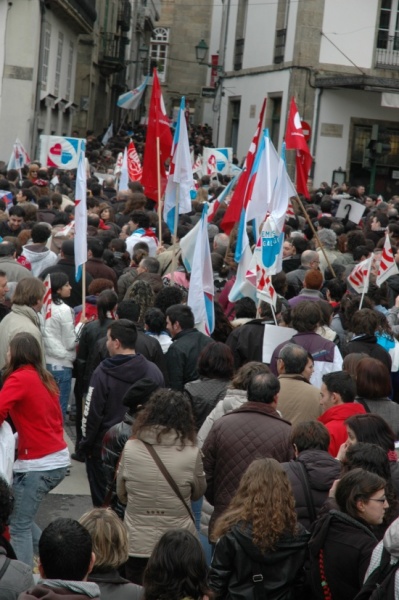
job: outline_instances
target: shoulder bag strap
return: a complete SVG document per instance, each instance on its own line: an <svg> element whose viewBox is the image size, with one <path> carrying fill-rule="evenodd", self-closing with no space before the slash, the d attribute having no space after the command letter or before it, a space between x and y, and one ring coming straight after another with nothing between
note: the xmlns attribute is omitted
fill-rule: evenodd
<svg viewBox="0 0 399 600"><path fill-rule="evenodd" d="M145 442L141 440L144 445L152 457L154 461L176 495L181 501L184 505L190 517L195 525L195 520L190 508L183 497L176 483L173 479L162 461L157 453L154 449L152 445Z"/></svg>
<svg viewBox="0 0 399 600"><path fill-rule="evenodd" d="M309 516L312 523L316 520L317 515L311 491L308 475L305 466L298 460L294 462L297 466L297 474L301 482L305 496Z"/></svg>
<svg viewBox="0 0 399 600"><path fill-rule="evenodd" d="M11 561L10 558L7 557L1 569L0 570L0 580L3 577Z"/></svg>

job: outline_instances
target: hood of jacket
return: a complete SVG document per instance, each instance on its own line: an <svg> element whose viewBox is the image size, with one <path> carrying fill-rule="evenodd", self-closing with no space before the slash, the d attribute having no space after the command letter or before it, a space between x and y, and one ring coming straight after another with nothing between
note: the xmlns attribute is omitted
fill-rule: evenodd
<svg viewBox="0 0 399 600"><path fill-rule="evenodd" d="M58 599L67 600L77 600L100 599L100 589L97 583L80 581L51 580L47 579L43 580L39 580L38 584L20 595L19 600L29 600L33 598L39 598L42 600L54 600Z"/></svg>
<svg viewBox="0 0 399 600"><path fill-rule="evenodd" d="M363 414L366 412L363 406L360 404L352 402L348 402L350 403L345 403L334 406L326 410L318 419L322 423L326 425L327 424L332 421L344 421L351 416L358 414Z"/></svg>
<svg viewBox="0 0 399 600"><path fill-rule="evenodd" d="M319 490L324 492L329 490L331 486L331 475L335 473L336 480L340 477L341 463L330 455L327 451L311 449L313 450L303 450L298 456L297 460L305 466L309 480L312 489Z"/></svg>
<svg viewBox="0 0 399 600"><path fill-rule="evenodd" d="M309 539L310 535L299 522L297 526L297 534L293 535L287 532L282 535L276 544L273 551L262 552L258 547L254 545L253 540L252 526L248 524L240 523L234 526L234 534L238 542L244 551L251 560L264 563L271 566L285 560L292 555L295 554L305 546Z"/></svg>
<svg viewBox="0 0 399 600"><path fill-rule="evenodd" d="M337 510L330 510L327 514L315 521L312 532L312 536L308 544L311 555L318 556L319 552L324 546L328 532L333 521L341 523L343 527L351 527L362 530L370 536L370 537L375 539L377 546L377 540L372 532L365 523L353 518L345 513Z"/></svg>
<svg viewBox="0 0 399 600"><path fill-rule="evenodd" d="M51 253L50 249L45 246L33 244L24 246L23 251L23 255L29 260L31 264L38 262L40 262L50 255Z"/></svg>
<svg viewBox="0 0 399 600"><path fill-rule="evenodd" d="M107 375L117 380L119 380L125 383L133 383L137 381L139 372L142 371L144 376L147 368L148 362L142 354L133 354L131 355L117 355L103 360L100 366Z"/></svg>
<svg viewBox="0 0 399 600"><path fill-rule="evenodd" d="M399 519L396 519L388 528L385 533L383 540L383 544L386 549L390 554L396 558L399 558Z"/></svg>

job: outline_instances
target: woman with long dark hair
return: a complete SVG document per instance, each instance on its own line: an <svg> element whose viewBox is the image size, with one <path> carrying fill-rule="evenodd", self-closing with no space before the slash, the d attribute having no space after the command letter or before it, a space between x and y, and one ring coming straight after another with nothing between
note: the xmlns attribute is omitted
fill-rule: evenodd
<svg viewBox="0 0 399 600"><path fill-rule="evenodd" d="M60 402L64 420L66 416L72 381L72 369L76 354L76 337L74 323L74 315L73 311L63 300L70 297L71 291L68 275L63 272L57 272L50 275L52 296L51 315L45 319L44 326L42 332L44 345L47 371L51 372L59 388L60 394Z"/></svg>
<svg viewBox="0 0 399 600"><path fill-rule="evenodd" d="M208 570L202 548L197 538L191 533L184 529L175 529L167 532L160 538L152 553L143 576L144 600L159 600L163 599L174 600L181 600L185 598L196 600L201 600L209 597L209 589L207 583Z"/></svg>
<svg viewBox="0 0 399 600"><path fill-rule="evenodd" d="M238 489L226 511L216 522L212 535L213 541L217 542L212 560L209 583L217 598L227 598L234 600L245 598L261 598L287 600L295 598L295 587L301 575L309 535L302 525L298 524L295 509L295 501L287 475L276 459L254 459L243 476Z"/></svg>
<svg viewBox="0 0 399 600"><path fill-rule="evenodd" d="M377 540L370 527L380 525L389 506L385 493L386 481L379 476L360 468L355 468L341 478L336 487L335 498L339 510L332 510L316 521L309 544L310 556L310 570L314 595L319 600L326 599L352 600L360 590L373 550L377 544Z"/></svg>
<svg viewBox="0 0 399 600"><path fill-rule="evenodd" d="M117 493L120 501L127 505L124 520L128 532L129 546L129 559L126 565L126 575L132 582L141 584L143 571L156 544L162 535L171 528L184 528L196 535L196 530L190 507L190 501L199 499L205 491L206 485L200 449L196 447L196 433L190 403L179 391L161 389L155 392L136 418L133 427L133 438L128 440L123 451L117 478ZM161 471L162 462L169 474L168 481ZM175 489L179 489L179 497L169 481L175 482Z"/></svg>
<svg viewBox="0 0 399 600"><path fill-rule="evenodd" d="M37 553L41 531L34 521L42 499L63 480L70 462L68 449L63 437L63 421L58 395L58 387L52 375L43 366L42 351L36 339L30 333L18 333L10 341L7 366L3 374L4 384L0 392L0 426L7 416L11 417L18 434L18 457L14 464L13 491L15 502L10 522L11 541L18 559L32 567L34 550Z"/></svg>
<svg viewBox="0 0 399 600"><path fill-rule="evenodd" d="M345 420L345 423L348 435L348 439L345 445L346 448L359 442L374 444L382 448L385 452L388 458L390 466L392 481L396 493L399 498L399 471L398 456L395 447L395 434L390 426L380 415L371 413L355 415ZM345 450L340 458L343 459Z"/></svg>

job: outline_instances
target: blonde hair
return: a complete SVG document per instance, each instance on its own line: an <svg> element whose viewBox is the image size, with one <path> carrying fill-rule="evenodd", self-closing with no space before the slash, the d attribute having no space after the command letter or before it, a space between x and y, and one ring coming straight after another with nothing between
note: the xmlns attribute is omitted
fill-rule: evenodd
<svg viewBox="0 0 399 600"><path fill-rule="evenodd" d="M117 569L128 560L128 542L126 529L123 523L112 509L106 508L96 508L85 513L79 520L80 524L85 527L91 536L93 545L92 550L96 556L94 570L97 571L105 571L111 569Z"/></svg>
<svg viewBox="0 0 399 600"><path fill-rule="evenodd" d="M223 515L217 520L211 538L215 541L230 530L236 525L252 526L253 543L263 552L274 549L275 545L283 534L288 532L294 535L297 529L297 519L295 509L295 501L291 486L287 476L280 464L275 459L269 458L253 460L242 477L237 491Z"/></svg>

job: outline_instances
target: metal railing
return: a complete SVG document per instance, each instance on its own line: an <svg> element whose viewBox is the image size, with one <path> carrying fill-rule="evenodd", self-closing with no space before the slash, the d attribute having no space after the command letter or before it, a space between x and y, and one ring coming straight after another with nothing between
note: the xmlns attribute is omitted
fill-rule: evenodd
<svg viewBox="0 0 399 600"><path fill-rule="evenodd" d="M384 38L380 37L377 43L378 46L376 50L376 66L379 67L391 68L395 68L399 67L399 36L384 36Z"/></svg>

